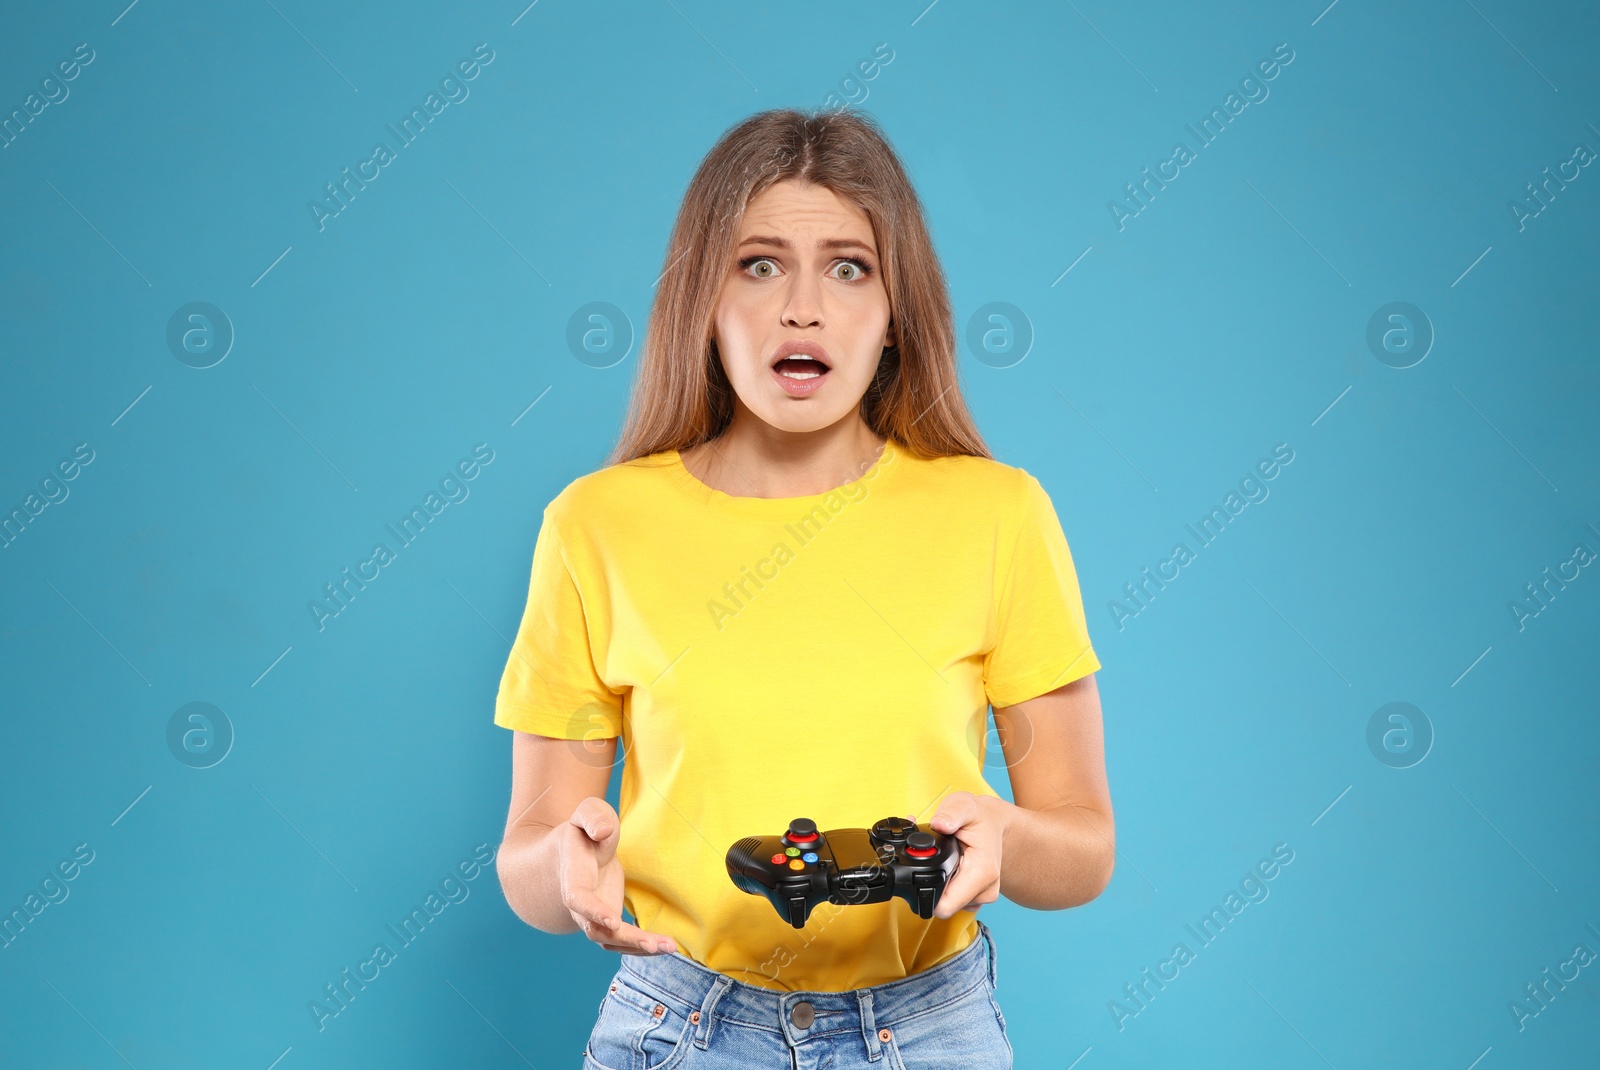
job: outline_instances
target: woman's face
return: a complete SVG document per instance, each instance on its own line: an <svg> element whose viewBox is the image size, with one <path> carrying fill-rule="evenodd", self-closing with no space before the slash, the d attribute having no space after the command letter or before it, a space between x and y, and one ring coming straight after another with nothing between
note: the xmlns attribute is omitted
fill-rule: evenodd
<svg viewBox="0 0 1600 1070"><path fill-rule="evenodd" d="M714 318L714 333L723 366L742 407L770 426L792 432L818 431L854 414L876 370L884 347L893 344L889 305L870 219L862 210L823 187L785 179L753 198L746 209ZM781 360L782 346L799 341L820 348Z"/></svg>

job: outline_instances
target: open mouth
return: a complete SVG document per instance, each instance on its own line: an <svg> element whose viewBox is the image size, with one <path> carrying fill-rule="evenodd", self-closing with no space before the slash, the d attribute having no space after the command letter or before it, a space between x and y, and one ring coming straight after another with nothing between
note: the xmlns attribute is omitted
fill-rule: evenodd
<svg viewBox="0 0 1600 1070"><path fill-rule="evenodd" d="M774 371L786 378L802 381L819 378L830 370L828 366L817 360L801 356L783 358L774 365Z"/></svg>
<svg viewBox="0 0 1600 1070"><path fill-rule="evenodd" d="M775 351L769 369L774 381L783 392L793 398L806 398L820 391L826 382L831 369L829 352L818 341L810 339L790 339L782 343Z"/></svg>

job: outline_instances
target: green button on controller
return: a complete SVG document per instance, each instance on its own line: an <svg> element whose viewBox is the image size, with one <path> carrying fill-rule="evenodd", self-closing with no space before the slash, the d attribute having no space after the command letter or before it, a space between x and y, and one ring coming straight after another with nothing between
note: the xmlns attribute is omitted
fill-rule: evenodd
<svg viewBox="0 0 1600 1070"><path fill-rule="evenodd" d="M800 849L793 847L788 847L785 851L786 855L791 858L798 857L801 853Z"/></svg>

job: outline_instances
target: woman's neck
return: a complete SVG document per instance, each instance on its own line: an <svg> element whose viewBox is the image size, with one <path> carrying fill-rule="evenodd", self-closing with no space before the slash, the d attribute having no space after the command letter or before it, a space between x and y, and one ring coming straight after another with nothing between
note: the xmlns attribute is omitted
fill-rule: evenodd
<svg viewBox="0 0 1600 1070"><path fill-rule="evenodd" d="M778 498L818 495L861 478L878 459L887 442L858 418L812 432L786 432L766 425L746 432L738 419L717 438L679 451L685 468L702 483L735 497Z"/></svg>

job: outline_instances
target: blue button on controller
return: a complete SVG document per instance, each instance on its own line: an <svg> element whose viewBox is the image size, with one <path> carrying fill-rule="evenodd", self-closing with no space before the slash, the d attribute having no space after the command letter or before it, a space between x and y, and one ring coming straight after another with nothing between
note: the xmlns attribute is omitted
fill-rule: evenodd
<svg viewBox="0 0 1600 1070"><path fill-rule="evenodd" d="M814 852L806 852L802 857L805 862L813 863L818 861L818 855Z"/></svg>

